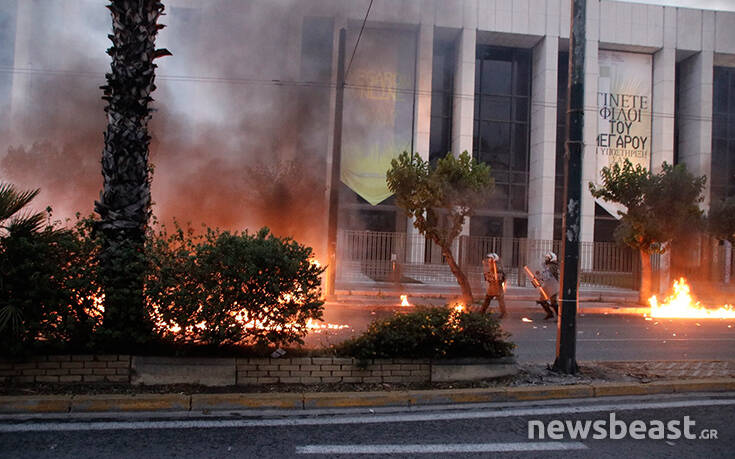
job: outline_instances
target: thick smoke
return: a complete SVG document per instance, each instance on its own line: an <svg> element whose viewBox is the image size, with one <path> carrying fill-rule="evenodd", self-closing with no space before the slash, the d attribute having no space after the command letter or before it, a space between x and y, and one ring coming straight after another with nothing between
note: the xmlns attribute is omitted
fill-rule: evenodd
<svg viewBox="0 0 735 459"><path fill-rule="evenodd" d="M207 2L179 2L167 7L157 45L168 48L174 55L159 60L151 134L152 191L155 213L162 222L181 221L239 230L269 226L278 235L290 236L317 247L323 243L325 229L326 156L330 113L329 73L318 78L303 74L302 39L303 7L297 0L225 1ZM17 53L12 70L13 92L3 110L10 109L12 130L0 141L0 171L2 179L26 188L42 188L42 193L33 204L40 209L51 205L57 218L90 213L101 188L100 159L106 122L100 88L110 64L105 52L109 44L110 22L104 2L88 0L55 0L47 2L34 2L29 23L43 24L41 34L22 32L24 8L18 8ZM307 59L322 59L316 67L331 68L332 51L326 48L322 54Z"/></svg>

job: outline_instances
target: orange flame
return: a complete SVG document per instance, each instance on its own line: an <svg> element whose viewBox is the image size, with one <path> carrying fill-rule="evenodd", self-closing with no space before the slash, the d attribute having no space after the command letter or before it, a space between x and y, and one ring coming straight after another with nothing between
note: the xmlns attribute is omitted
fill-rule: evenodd
<svg viewBox="0 0 735 459"><path fill-rule="evenodd" d="M673 286L673 294L665 299L660 305L657 298L654 294L649 300L650 310L650 316L656 318L712 318L735 319L735 308L730 305L725 305L715 309L707 308L693 298L690 287L684 278L680 278L679 280L675 280Z"/></svg>
<svg viewBox="0 0 735 459"><path fill-rule="evenodd" d="M244 309L239 311L234 311L230 313L241 326L246 329L272 329L278 331L285 329L296 328L296 323L288 323L281 325L277 325L268 327L261 320L248 318L248 313ZM326 330L339 330L350 328L350 325L342 324L326 323L308 318L303 328L310 333L320 333ZM173 321L167 322L160 318L155 307L152 317L156 326L164 335L173 334L179 334L182 330L182 326ZM104 293L99 293L88 297L93 303L93 311L86 311L91 315L102 316L104 313L104 301L105 297ZM297 302L301 301L299 293L285 293L280 296L279 303L284 304L292 302ZM208 324L205 320L187 327L184 331L187 334L193 333L195 329L203 330L207 329Z"/></svg>
<svg viewBox="0 0 735 459"><path fill-rule="evenodd" d="M400 306L405 307L409 307L412 305L408 302L408 298L407 295L400 295L400 297L401 301Z"/></svg>

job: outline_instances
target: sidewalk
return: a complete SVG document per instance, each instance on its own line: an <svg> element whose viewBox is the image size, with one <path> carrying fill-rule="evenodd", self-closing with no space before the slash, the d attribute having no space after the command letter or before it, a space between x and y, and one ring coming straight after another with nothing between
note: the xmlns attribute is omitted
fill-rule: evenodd
<svg viewBox="0 0 735 459"><path fill-rule="evenodd" d="M221 410L252 410L279 409L300 410L321 408L408 407L444 404L519 401L661 394L675 394L695 392L735 392L735 361L672 361L667 362L596 362L580 363L583 370L576 376L554 374L539 366L525 366L522 376L503 386L491 386L491 381L484 382L487 387L414 389L410 387L390 387L383 391L337 392L316 392L305 386L303 391L252 393L188 393L172 391L168 393L31 395L0 396L0 414L10 415L44 413L157 412L199 412L206 415Z"/></svg>

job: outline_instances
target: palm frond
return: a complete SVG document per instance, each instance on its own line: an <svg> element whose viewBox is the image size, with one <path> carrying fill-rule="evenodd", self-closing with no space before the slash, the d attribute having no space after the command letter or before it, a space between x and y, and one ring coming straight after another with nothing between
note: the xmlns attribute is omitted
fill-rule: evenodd
<svg viewBox="0 0 735 459"><path fill-rule="evenodd" d="M10 327L10 331L14 333L19 332L23 318L23 315L21 311L17 306L7 305L0 310L0 332L5 332L8 327Z"/></svg>
<svg viewBox="0 0 735 459"><path fill-rule="evenodd" d="M27 213L22 215L17 215L11 219L10 223L5 227L8 233L16 235L36 233L42 230L46 214L42 213L29 214Z"/></svg>
<svg viewBox="0 0 735 459"><path fill-rule="evenodd" d="M0 183L0 222L8 219L25 207L28 204L37 196L40 191L39 189L19 192L14 185L7 183Z"/></svg>

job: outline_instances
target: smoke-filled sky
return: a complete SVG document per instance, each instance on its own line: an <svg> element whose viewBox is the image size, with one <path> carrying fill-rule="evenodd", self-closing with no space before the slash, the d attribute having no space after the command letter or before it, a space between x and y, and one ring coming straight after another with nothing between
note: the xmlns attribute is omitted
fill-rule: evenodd
<svg viewBox="0 0 735 459"><path fill-rule="evenodd" d="M325 156L328 122L319 115L328 114L329 85L295 85L276 81L300 81L300 27L294 27L297 0L240 1L222 0L197 8L168 7L160 22L167 25L158 35L157 46L168 48L174 56L159 59L151 133L152 191L155 214L163 221L176 220L240 230L268 225L278 234L292 236L315 245L322 232L326 168ZM1 133L0 168L3 178L25 188L41 188L42 192L33 205L40 210L50 204L57 219L91 213L101 188L100 157L106 120L100 87L110 63L106 52L111 23L105 0L63 0L29 1L25 6L4 0L0 4L0 19L18 15L11 72L6 58L0 64L0 77L12 78L13 96L0 98L3 112L12 114L9 131ZM322 65L331 66L331 50ZM33 34L23 31L33 23ZM30 6L30 13L23 16L23 8Z"/></svg>
<svg viewBox="0 0 735 459"><path fill-rule="evenodd" d="M180 220L237 230L268 225L279 235L290 235L317 246L324 233L327 140L331 114L329 81L332 63L332 22L313 21L307 26L304 16L319 15L319 10L333 11L342 0L212 0L204 2L182 0L167 8L157 46L168 48L174 55L159 60L151 131L152 189L155 213L161 221ZM33 205L39 210L51 205L57 218L90 213L101 189L100 156L106 121L99 86L105 83L104 74L109 71L108 40L111 23L105 0L0 0L0 177L27 189L41 188L42 192ZM733 9L733 1L713 0L696 6ZM369 2L353 1L352 16L359 17ZM354 68L358 75L361 59L370 63L379 61L358 52ZM369 48L369 31L361 53Z"/></svg>

